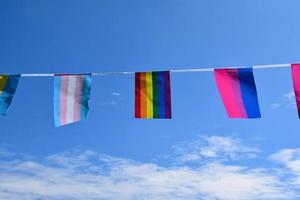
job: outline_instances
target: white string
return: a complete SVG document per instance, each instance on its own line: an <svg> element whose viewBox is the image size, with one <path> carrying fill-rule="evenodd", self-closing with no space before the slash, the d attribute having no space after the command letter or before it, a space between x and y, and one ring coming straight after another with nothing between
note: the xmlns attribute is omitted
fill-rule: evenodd
<svg viewBox="0 0 300 200"><path fill-rule="evenodd" d="M176 73L193 72L210 72L214 71L215 68L196 68L192 69L188 69L172 70L168 70L172 73ZM263 69L278 68L282 68L289 67L292 65L290 64L272 64L268 65L255 65L251 67L254 69ZM132 72L104 72L92 73L92 76L101 76L120 75L126 75L133 74L136 72ZM44 74L21 74L22 77L45 77L54 76L54 74L46 73ZM244 66L240 66L236 67L226 67L226 69L239 68L247 68Z"/></svg>

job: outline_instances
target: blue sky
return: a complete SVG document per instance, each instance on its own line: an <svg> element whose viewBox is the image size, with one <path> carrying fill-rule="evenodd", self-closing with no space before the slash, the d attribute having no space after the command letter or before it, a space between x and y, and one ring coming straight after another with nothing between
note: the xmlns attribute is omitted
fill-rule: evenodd
<svg viewBox="0 0 300 200"><path fill-rule="evenodd" d="M49 77L22 78L8 115L0 118L0 199L50 200L113 199L192 199L225 199L298 199L300 192L300 149L299 134L300 126L293 94L290 68L277 69L258 69L254 72L262 118L257 120L233 120L227 118L212 73L171 73L173 120L134 120L134 75L121 75L102 77L93 77L90 112L87 120L59 128L54 128L53 113L53 79ZM237 0L219 1L213 0L191 1L175 0L86 0L60 0L42 1L0 0L0 73L75 73L121 71L138 71L218 67L299 62L300 42L299 12L300 2L296 0L281 1L261 0L241 1Z"/></svg>

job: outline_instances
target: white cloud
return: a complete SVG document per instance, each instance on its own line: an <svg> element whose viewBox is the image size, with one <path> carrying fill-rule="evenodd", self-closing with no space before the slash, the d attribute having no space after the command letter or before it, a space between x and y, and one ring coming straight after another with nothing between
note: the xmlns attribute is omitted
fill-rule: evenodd
<svg viewBox="0 0 300 200"><path fill-rule="evenodd" d="M271 106L272 109L275 109L279 107L281 105L278 103L272 103Z"/></svg>
<svg viewBox="0 0 300 200"><path fill-rule="evenodd" d="M8 152L4 150L0 150L0 158L13 156L16 154L9 152Z"/></svg>
<svg viewBox="0 0 300 200"><path fill-rule="evenodd" d="M288 103L285 105L289 108L296 108L296 104L295 95L293 91L292 91L288 93L283 95L283 100L284 98L285 103Z"/></svg>
<svg viewBox="0 0 300 200"><path fill-rule="evenodd" d="M282 106L286 107L284 108L292 109L296 108L296 103L294 91L291 91L287 93L282 95L281 100L280 102L272 103L271 106L272 109L276 109Z"/></svg>
<svg viewBox="0 0 300 200"><path fill-rule="evenodd" d="M11 200L36 200L40 199L55 200L140 200L148 199L157 200L254 200L297 199L297 193L289 182L282 178L282 171L271 168L255 167L248 167L239 165L225 164L227 159L234 159L251 156L258 153L258 149L242 145L239 140L228 137L211 136L213 137L204 137L192 143L187 142L173 147L176 151L175 156L180 151L188 153L189 149L193 151L198 148L198 155L203 161L195 165L188 165L184 163L163 166L157 163L144 163L124 158L120 158L101 154L89 150L58 153L41 159L16 154L4 153L5 157L0 158L0 199ZM272 160L287 163L299 155L294 151L282 151L272 156ZM294 171L299 170L294 167L288 167ZM192 144L192 148L185 146Z"/></svg>
<svg viewBox="0 0 300 200"><path fill-rule="evenodd" d="M251 158L256 156L259 151L257 148L251 147L246 146L242 144L240 140L229 137L213 136L209 137L205 136L199 138L192 142L184 142L178 145L174 145L172 148L177 152L179 161L183 162L198 161L202 161L206 159L225 160L234 160L244 158Z"/></svg>
<svg viewBox="0 0 300 200"><path fill-rule="evenodd" d="M293 172L298 173L299 173L300 176L300 148L296 148L298 149L283 149L279 151L271 156L270 155L271 160L278 162L283 164Z"/></svg>
<svg viewBox="0 0 300 200"><path fill-rule="evenodd" d="M112 92L111 94L113 97L114 95L113 100L108 101L104 101L99 104L102 106L117 106L120 101L122 100L121 95L120 93L116 92Z"/></svg>
<svg viewBox="0 0 300 200"><path fill-rule="evenodd" d="M120 93L116 92L112 92L112 95L115 96L120 96Z"/></svg>
<svg viewBox="0 0 300 200"><path fill-rule="evenodd" d="M300 188L300 148L295 148L297 149L283 149L274 154L270 156L270 159L282 164L288 169L284 171L287 172L291 174L288 181L296 187Z"/></svg>
<svg viewBox="0 0 300 200"><path fill-rule="evenodd" d="M0 199L12 200L23 199L21 200L45 199L49 200L72 199L76 200L87 199L111 199L115 200L144 199L158 200L165 199L175 200L184 199L195 200L202 199L206 200L215 199L229 200L278 199L291 199L294 195L292 192L287 190L277 177L268 172L246 168L238 166L230 166L218 163L212 163L203 165L197 168L181 167L164 167L151 163L141 163L126 159L112 157L95 153L91 151L74 154L66 153L54 155L47 158L45 162L13 160L6 165L1 167L0 180ZM94 168L94 170L82 170L82 167L89 169Z"/></svg>

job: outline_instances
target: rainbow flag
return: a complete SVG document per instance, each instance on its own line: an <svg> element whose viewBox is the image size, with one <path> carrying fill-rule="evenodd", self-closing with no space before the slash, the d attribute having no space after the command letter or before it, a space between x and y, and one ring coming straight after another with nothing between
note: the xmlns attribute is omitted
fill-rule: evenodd
<svg viewBox="0 0 300 200"><path fill-rule="evenodd" d="M72 123L80 120L86 118L89 110L89 105L91 85L91 74L77 75L61 75L59 74L54 76L54 118L56 127Z"/></svg>
<svg viewBox="0 0 300 200"><path fill-rule="evenodd" d="M170 79L170 75L169 71L163 71L159 72L136 72L135 75L135 118L171 118L171 100Z"/></svg>
<svg viewBox="0 0 300 200"><path fill-rule="evenodd" d="M215 69L214 73L217 86L225 107L229 118L260 118L261 116L258 101L257 93L252 68L241 68L239 69Z"/></svg>
<svg viewBox="0 0 300 200"><path fill-rule="evenodd" d="M298 112L299 119L300 117L300 64L293 64L291 65L292 69L292 72L293 86L296 100Z"/></svg>

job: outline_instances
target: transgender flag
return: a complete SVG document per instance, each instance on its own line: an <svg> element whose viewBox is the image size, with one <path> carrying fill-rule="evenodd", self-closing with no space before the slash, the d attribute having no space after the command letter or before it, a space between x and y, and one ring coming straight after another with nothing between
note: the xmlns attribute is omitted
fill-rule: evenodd
<svg viewBox="0 0 300 200"><path fill-rule="evenodd" d="M77 75L61 75L59 74L54 76L54 118L56 127L79 121L82 119L86 118L89 110L89 106L91 83L91 74Z"/></svg>
<svg viewBox="0 0 300 200"><path fill-rule="evenodd" d="M223 101L225 107L229 118L260 118L261 116L259 108L257 93L252 68L240 68L238 69L215 69L214 72L215 78L219 92Z"/></svg>
<svg viewBox="0 0 300 200"><path fill-rule="evenodd" d="M292 75L294 91L297 105L298 111L298 115L300 119L300 64L293 64L291 65L292 67Z"/></svg>

